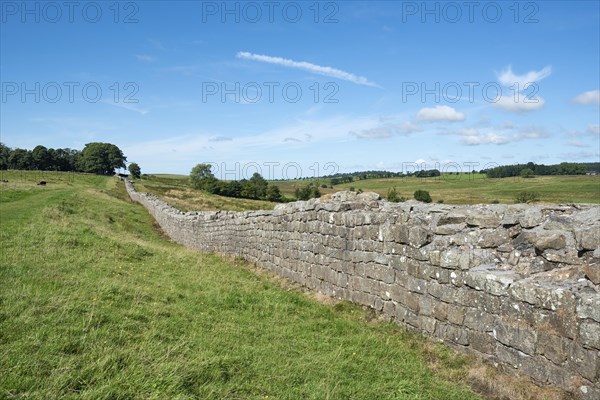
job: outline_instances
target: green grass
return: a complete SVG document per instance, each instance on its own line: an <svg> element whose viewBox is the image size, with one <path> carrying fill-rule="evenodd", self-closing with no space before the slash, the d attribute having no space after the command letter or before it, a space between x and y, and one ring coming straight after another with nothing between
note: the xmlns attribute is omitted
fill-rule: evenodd
<svg viewBox="0 0 600 400"><path fill-rule="evenodd" d="M374 191L385 197L389 188L396 187L398 195L411 199L415 191L419 189L430 191L434 203L441 198L445 203L458 204L469 204L490 203L494 200L504 203L514 203L515 196L524 191L532 191L540 193L540 203L600 203L600 176L547 176L532 178L505 178L489 179L482 175L476 174L472 176L468 175L446 175L435 178L397 178L365 180L335 186L335 190L344 190L352 187L366 191Z"/></svg>
<svg viewBox="0 0 600 400"><path fill-rule="evenodd" d="M83 175L46 175L47 187L34 185L39 178L27 173L3 172L0 176L10 182L0 184L0 243L2 251L0 273L0 398L39 399L75 398L90 399L392 399L473 399L478 398L465 384L469 359L387 323L367 322L368 314L360 308L344 303L324 305L295 290L282 288L280 281L265 274L255 274L246 263L193 252L166 240L153 227L153 220L142 207L129 201L121 183L112 178Z"/></svg>
<svg viewBox="0 0 600 400"><path fill-rule="evenodd" d="M390 188L395 187L399 197L413 199L414 192L419 189L430 191L434 203L442 199L447 204L488 204L496 201L500 203L513 204L517 196L523 192L534 192L539 194L539 203L587 203L600 204L600 176L545 176L525 179L520 177L489 179L484 174L461 174L459 175L444 175L434 178L419 178L413 177L359 180L355 182L336 185L333 189L319 188L322 195L350 189L378 192L385 199ZM272 209L276 203L253 200L228 198L190 189L186 175L150 175L149 179L141 180L140 190L155 194L174 206L185 211L202 210L226 210L237 211L267 209ZM312 181L329 184L329 180L305 180L271 181L270 183L279 186L283 194L289 198L293 198L296 188L303 187Z"/></svg>
<svg viewBox="0 0 600 400"><path fill-rule="evenodd" d="M236 211L259 210L273 209L277 203L265 201L239 198L226 197L212 194L191 188L187 177L179 175L148 175L147 177L136 181L136 187L139 191L151 193L159 197L171 205L183 211L214 211L219 210Z"/></svg>

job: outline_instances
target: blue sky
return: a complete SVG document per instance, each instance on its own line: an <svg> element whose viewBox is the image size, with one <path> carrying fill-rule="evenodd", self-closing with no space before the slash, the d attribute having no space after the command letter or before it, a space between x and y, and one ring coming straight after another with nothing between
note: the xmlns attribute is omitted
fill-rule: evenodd
<svg viewBox="0 0 600 400"><path fill-rule="evenodd" d="M114 142L147 173L188 173L197 162L213 162L218 178L241 178L258 170L267 178L306 176L370 169L413 170L415 166L453 171L531 161L548 164L566 161L594 162L600 160L600 6L598 1L538 2L311 2L172 2L150 1L127 2L1 2L1 141L11 147L32 148L36 146L80 148L92 141Z"/></svg>

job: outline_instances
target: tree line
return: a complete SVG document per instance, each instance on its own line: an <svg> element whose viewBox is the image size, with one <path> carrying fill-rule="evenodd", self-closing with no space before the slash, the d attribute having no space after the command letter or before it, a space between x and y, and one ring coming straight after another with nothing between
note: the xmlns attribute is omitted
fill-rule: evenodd
<svg viewBox="0 0 600 400"><path fill-rule="evenodd" d="M289 201L283 195L277 185L271 184L262 177L258 172L254 173L250 179L235 180L227 181L217 179L212 172L210 164L197 164L191 171L189 176L190 184L196 189L205 191L214 194L229 197L271 201L272 202L282 202ZM308 200L312 198L317 198L321 196L317 183L313 182L309 182L308 184L295 190L295 196L297 200Z"/></svg>
<svg viewBox="0 0 600 400"><path fill-rule="evenodd" d="M206 191L213 194L229 197L242 198L280 202L285 201L278 186L270 184L258 173L254 173L252 177L248 179L225 181L217 179L212 172L210 164L198 164L191 170L189 178L191 185L196 189Z"/></svg>
<svg viewBox="0 0 600 400"><path fill-rule="evenodd" d="M83 172L104 175L113 175L116 168L125 168L126 157L115 144L96 142L86 144L82 151L68 148L60 148L54 149L39 145L31 150L19 148L13 149L0 142L0 170L12 169L19 170L57 171L72 172Z"/></svg>
<svg viewBox="0 0 600 400"><path fill-rule="evenodd" d="M488 178L500 178L521 176L528 177L535 175L541 176L550 175L583 175L590 171L594 171L595 170L588 167L594 167L596 163L576 163L564 162L559 164L553 165L536 164L532 162L525 164L519 164L500 166L485 170L482 170L481 173L485 173Z"/></svg>

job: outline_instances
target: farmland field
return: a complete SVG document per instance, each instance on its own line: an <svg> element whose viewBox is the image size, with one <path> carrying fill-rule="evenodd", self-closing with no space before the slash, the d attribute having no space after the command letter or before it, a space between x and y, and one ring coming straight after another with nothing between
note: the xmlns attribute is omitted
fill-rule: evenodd
<svg viewBox="0 0 600 400"><path fill-rule="evenodd" d="M320 188L321 194L326 194L349 189L378 192L385 199L390 188L396 188L399 196L412 199L415 191L420 189L429 191L435 203L442 199L444 203L455 204L501 203L510 204L515 203L515 197L522 192L534 192L539 194L540 203L600 203L600 176L545 176L530 178L501 178L489 179L481 174L462 174L460 175L444 175L433 178L422 178L412 177L359 180L351 183L339 184L330 189L330 179L306 180L272 181L270 183L279 186L283 194L289 199L293 199L295 190L313 181L319 185L326 185L328 188ZM273 208L275 203L264 202L253 200L235 199L212 195L191 189L188 184L187 177L183 175L151 175L148 180L141 180L141 190L146 190L185 210L206 210L223 209L239 211L262 208L269 209Z"/></svg>

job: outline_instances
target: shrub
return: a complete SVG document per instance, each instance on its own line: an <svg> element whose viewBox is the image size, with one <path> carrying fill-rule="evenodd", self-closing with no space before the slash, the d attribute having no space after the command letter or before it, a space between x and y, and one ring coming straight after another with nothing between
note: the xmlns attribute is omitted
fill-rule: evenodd
<svg viewBox="0 0 600 400"><path fill-rule="evenodd" d="M499 200L495 199L491 201L491 204L499 204L500 202Z"/></svg>
<svg viewBox="0 0 600 400"><path fill-rule="evenodd" d="M399 197L395 187L391 187L393 188L388 189L387 198L388 201L393 202L398 202L400 201L400 197Z"/></svg>
<svg viewBox="0 0 600 400"><path fill-rule="evenodd" d="M442 199L438 199L437 203L441 203L440 204L444 203L444 200Z"/></svg>
<svg viewBox="0 0 600 400"><path fill-rule="evenodd" d="M326 184L321 184L321 188L328 188L328 185Z"/></svg>
<svg viewBox="0 0 600 400"><path fill-rule="evenodd" d="M432 201L432 199L428 191L422 190L416 190L414 194L414 198L419 201L427 203L431 203Z"/></svg>
<svg viewBox="0 0 600 400"><path fill-rule="evenodd" d="M535 192L529 192L525 191L518 194L515 198L515 202L518 203L528 203L532 202L539 201L540 197L539 193Z"/></svg>

